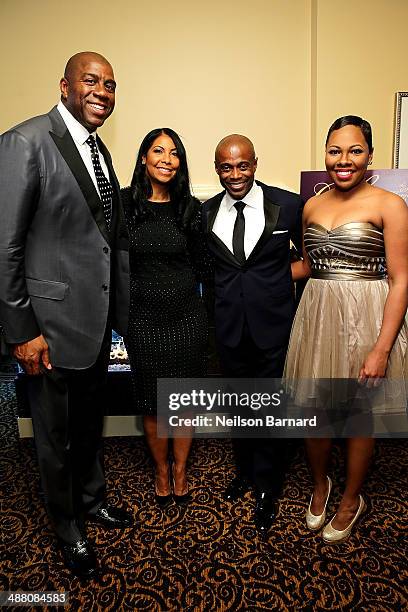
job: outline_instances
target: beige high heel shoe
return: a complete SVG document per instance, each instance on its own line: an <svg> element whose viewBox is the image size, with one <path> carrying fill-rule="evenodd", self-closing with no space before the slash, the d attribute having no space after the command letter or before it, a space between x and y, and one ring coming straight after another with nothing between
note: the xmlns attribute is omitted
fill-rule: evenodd
<svg viewBox="0 0 408 612"><path fill-rule="evenodd" d="M334 517L331 520L324 528L322 532L323 540L327 543L336 543L341 542L348 538L351 533L353 527L360 515L365 511L366 507L363 497L359 494L359 506L354 517L349 525L343 530L338 530L333 527L332 524Z"/></svg>
<svg viewBox="0 0 408 612"><path fill-rule="evenodd" d="M306 522L307 526L310 530L315 531L319 530L323 525L325 521L326 517L326 509L327 505L330 495L332 487L332 482L329 476L327 476L328 484L328 491L324 506L323 511L320 515L316 515L312 514L311 510L311 506L313 498L313 495L311 496L308 508L306 512Z"/></svg>

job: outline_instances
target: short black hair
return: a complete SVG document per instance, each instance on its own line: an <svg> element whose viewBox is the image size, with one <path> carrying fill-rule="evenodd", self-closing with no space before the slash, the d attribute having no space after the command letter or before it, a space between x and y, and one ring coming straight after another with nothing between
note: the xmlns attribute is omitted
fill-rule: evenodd
<svg viewBox="0 0 408 612"><path fill-rule="evenodd" d="M358 116L352 115L346 115L335 120L330 127L327 134L326 143L326 147L331 133L344 127L348 125L354 125L360 129L367 143L369 149L369 153L372 153L373 149L372 138L372 131L370 123Z"/></svg>

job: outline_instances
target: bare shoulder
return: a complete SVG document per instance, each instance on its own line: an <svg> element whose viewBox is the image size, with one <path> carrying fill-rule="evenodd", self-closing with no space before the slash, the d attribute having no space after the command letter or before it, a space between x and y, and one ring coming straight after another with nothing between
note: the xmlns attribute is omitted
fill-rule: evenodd
<svg viewBox="0 0 408 612"><path fill-rule="evenodd" d="M376 199L379 203L390 203L394 202L395 203L390 205L398 205L404 204L406 205L404 201L401 197L396 194L392 192L376 186L370 186L370 193L371 197Z"/></svg>
<svg viewBox="0 0 408 612"><path fill-rule="evenodd" d="M408 215L408 207L406 202L398 195L389 191L385 190L381 188L374 187L375 191L374 196L379 206L382 216L386 217L390 215Z"/></svg>
<svg viewBox="0 0 408 612"><path fill-rule="evenodd" d="M315 210L318 207L326 200L326 193L318 194L310 198L306 203L303 210L303 217L305 222Z"/></svg>
<svg viewBox="0 0 408 612"><path fill-rule="evenodd" d="M317 195L316 195L307 200L307 201L304 207L304 210L311 211L320 201L321 203L321 197L323 196Z"/></svg>

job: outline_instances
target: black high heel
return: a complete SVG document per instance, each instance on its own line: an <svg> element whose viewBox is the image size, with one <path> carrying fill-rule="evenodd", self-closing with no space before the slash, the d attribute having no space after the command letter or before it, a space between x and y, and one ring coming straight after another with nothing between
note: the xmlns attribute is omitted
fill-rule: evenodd
<svg viewBox="0 0 408 612"><path fill-rule="evenodd" d="M159 495L157 492L157 486L155 482L155 500L158 506L162 509L164 509L171 505L173 498L173 496L171 492L167 495Z"/></svg>
<svg viewBox="0 0 408 612"><path fill-rule="evenodd" d="M175 503L182 506L186 506L191 500L191 494L189 490L185 493L181 495L178 495L174 492L175 488L174 467L174 462L172 465L172 472L173 492L173 496ZM188 490L188 485L187 488Z"/></svg>

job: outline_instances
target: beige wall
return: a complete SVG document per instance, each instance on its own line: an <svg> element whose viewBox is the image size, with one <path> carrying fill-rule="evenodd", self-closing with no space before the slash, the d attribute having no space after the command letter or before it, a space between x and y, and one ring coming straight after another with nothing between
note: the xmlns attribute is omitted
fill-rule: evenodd
<svg viewBox="0 0 408 612"><path fill-rule="evenodd" d="M408 0L357 0L341 5L331 0L318 0L317 4L317 27L316 106L316 167L323 167L323 147L327 129L334 119L345 114L355 114L365 117L372 125L375 150L373 164L374 168L391 168L392 162L395 97L396 91L408 91L407 35L408 13ZM313 167L315 160L310 159Z"/></svg>
<svg viewBox="0 0 408 612"><path fill-rule="evenodd" d="M408 22L408 3L404 0L356 0L344 10L331 0L210 0L200 3L189 0L149 5L145 0L101 0L97 2L41 0L0 0L2 109L0 115L0 132L30 116L47 111L59 98L58 84L66 59L79 50L95 50L105 55L112 63L118 83L116 110L100 133L111 150L121 184L129 184L139 140L152 128L167 125L179 132L187 146L193 185L218 185L213 169L213 150L219 139L230 132L244 133L253 139L259 158L258 177L265 181L298 190L300 169L322 168L324 134L332 120L344 113L360 113L373 123L376 151L376 167L391 167L394 97L396 90L408 90L403 28Z"/></svg>

